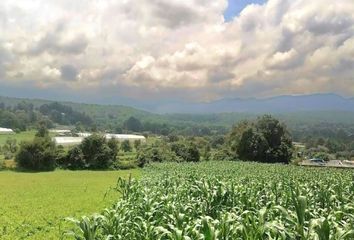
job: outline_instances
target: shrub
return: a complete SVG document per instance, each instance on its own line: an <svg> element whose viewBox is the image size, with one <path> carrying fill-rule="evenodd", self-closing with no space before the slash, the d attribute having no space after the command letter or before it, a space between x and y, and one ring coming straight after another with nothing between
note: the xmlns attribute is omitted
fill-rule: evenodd
<svg viewBox="0 0 354 240"><path fill-rule="evenodd" d="M132 148L130 143L129 140L124 140L121 144L120 148L121 146L121 148L124 152L128 152L132 151Z"/></svg>
<svg viewBox="0 0 354 240"><path fill-rule="evenodd" d="M5 144L2 149L2 153L3 153L6 160L13 159L14 155L15 156L18 149L18 147L16 139L14 139L8 138L5 143Z"/></svg>
<svg viewBox="0 0 354 240"><path fill-rule="evenodd" d="M3 159L0 159L0 171L6 168L5 163Z"/></svg>
<svg viewBox="0 0 354 240"><path fill-rule="evenodd" d="M139 167L143 167L147 164L153 162L179 162L180 160L176 154L172 151L170 149L167 145L161 145L155 144L157 145L141 147L138 151L137 158L137 163Z"/></svg>
<svg viewBox="0 0 354 240"><path fill-rule="evenodd" d="M134 143L134 147L137 151L140 147L141 145L141 140L135 140Z"/></svg>
<svg viewBox="0 0 354 240"><path fill-rule="evenodd" d="M177 143L173 143L171 146L172 151L175 152L176 155L184 161L189 162L199 162L200 160L200 154L198 149L196 145L192 142L175 142Z"/></svg>
<svg viewBox="0 0 354 240"><path fill-rule="evenodd" d="M85 169L89 167L86 162L84 158L84 156L80 147L81 146L75 146L75 147L69 150L66 157L62 163L60 163L61 166L65 168L67 168L73 170Z"/></svg>
<svg viewBox="0 0 354 240"><path fill-rule="evenodd" d="M227 148L221 148L223 149L219 149L213 153L212 158L212 160L221 161L231 161L238 160L234 157L236 156L230 152Z"/></svg>
<svg viewBox="0 0 354 240"><path fill-rule="evenodd" d="M266 114L265 116L258 118L256 122L242 122L234 127L229 137L229 145L235 156L248 161L255 161L273 163L278 162L289 163L292 157L292 141L289 133L285 125L281 124L278 120Z"/></svg>
<svg viewBox="0 0 354 240"><path fill-rule="evenodd" d="M20 145L20 149L16 156L15 160L20 168L28 170L39 171L51 171L55 169L56 165L57 154L55 144L49 137L37 137L31 142L25 142Z"/></svg>
<svg viewBox="0 0 354 240"><path fill-rule="evenodd" d="M118 149L117 143L114 139L112 140L106 141L105 137L100 135L94 134L86 138L85 138L81 144L71 149L68 153L66 159L63 164L63 168L76 169L107 169L112 166L113 162L115 162L117 157Z"/></svg>

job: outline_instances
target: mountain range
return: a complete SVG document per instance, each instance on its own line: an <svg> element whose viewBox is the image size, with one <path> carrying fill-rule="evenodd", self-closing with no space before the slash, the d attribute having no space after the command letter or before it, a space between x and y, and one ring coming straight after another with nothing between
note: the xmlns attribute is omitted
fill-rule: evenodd
<svg viewBox="0 0 354 240"><path fill-rule="evenodd" d="M134 107L157 113L196 113L200 114L232 112L265 113L282 113L304 111L354 111L354 98L347 98L334 94L314 94L310 95L301 95L295 96L287 95L261 99L252 98L244 99L239 98L229 99L224 99L216 101L200 103L172 102L160 102L152 104L136 104Z"/></svg>
<svg viewBox="0 0 354 240"><path fill-rule="evenodd" d="M347 98L334 94L329 93L327 94L298 95L286 95L262 99L252 98L243 99L241 98L235 98L223 99L215 101L194 103L181 101L140 101L134 100L122 103L118 102L113 102L109 105L100 103L107 106L125 108L132 110L132 108L143 110L153 113L166 114L178 113L189 114L201 114L224 113L254 113L258 114L265 113L271 113L276 114L296 112L327 111L341 111L354 112L354 98ZM4 97L0 97L0 102L11 103L17 103L23 100L22 98ZM40 105L44 103L52 102L53 101L45 100L31 99L30 101L36 105ZM65 102L69 105L73 105L74 108L76 104L71 102ZM93 106L98 104L87 104Z"/></svg>

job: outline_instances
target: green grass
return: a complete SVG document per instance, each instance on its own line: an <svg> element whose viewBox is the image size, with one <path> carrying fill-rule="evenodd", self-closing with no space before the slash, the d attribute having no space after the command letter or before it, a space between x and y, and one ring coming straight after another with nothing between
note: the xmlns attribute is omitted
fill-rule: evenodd
<svg viewBox="0 0 354 240"><path fill-rule="evenodd" d="M4 144L8 138L16 139L17 141L17 143L21 143L23 141L29 141L33 139L35 135L36 131L32 131L34 130L30 131L26 131L14 134L0 134L0 146Z"/></svg>
<svg viewBox="0 0 354 240"><path fill-rule="evenodd" d="M69 216L77 217L83 215L101 211L104 207L109 206L118 199L117 191L109 191L110 187L115 186L116 182L119 177L127 177L131 173L133 177L139 177L140 171L136 169L127 171L60 171L40 173L25 173L9 171L0 172L0 239L59 239L60 235L60 224L63 228L68 223L63 223L62 219Z"/></svg>

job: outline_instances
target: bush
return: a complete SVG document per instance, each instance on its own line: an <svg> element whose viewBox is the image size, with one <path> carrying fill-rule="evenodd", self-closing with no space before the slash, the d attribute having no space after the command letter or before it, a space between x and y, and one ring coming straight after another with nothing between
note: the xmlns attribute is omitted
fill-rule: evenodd
<svg viewBox="0 0 354 240"><path fill-rule="evenodd" d="M235 157L235 155L231 153L228 149L224 148L223 148L214 152L212 156L212 160L221 161L233 161L238 160Z"/></svg>
<svg viewBox="0 0 354 240"><path fill-rule="evenodd" d="M0 159L0 171L5 169L6 168L5 163L3 159Z"/></svg>
<svg viewBox="0 0 354 240"><path fill-rule="evenodd" d="M5 143L5 144L2 149L2 153L3 153L6 160L13 159L16 154L18 147L16 139L14 139L8 138Z"/></svg>
<svg viewBox="0 0 354 240"><path fill-rule="evenodd" d="M141 145L141 140L135 140L134 143L134 147L137 151L140 147Z"/></svg>
<svg viewBox="0 0 354 240"><path fill-rule="evenodd" d="M139 148L137 156L137 163L139 167L143 167L147 164L153 162L179 162L180 160L174 152L170 150L170 148L166 145L156 145L158 144L151 146L147 146Z"/></svg>
<svg viewBox="0 0 354 240"><path fill-rule="evenodd" d="M100 135L94 134L86 138L85 138L81 144L75 147L68 152L66 159L63 164L63 168L76 169L108 169L115 162L117 158L118 148L117 143L114 139L107 142L105 138Z"/></svg>
<svg viewBox="0 0 354 240"><path fill-rule="evenodd" d="M62 163L59 163L62 167L67 168L73 170L85 169L89 168L89 166L86 162L80 146L75 146L75 147L69 150L66 157Z"/></svg>
<svg viewBox="0 0 354 240"><path fill-rule="evenodd" d="M121 144L120 148L121 146L121 148L124 152L128 152L132 151L132 148L130 143L129 140L124 140Z"/></svg>
<svg viewBox="0 0 354 240"><path fill-rule="evenodd" d="M313 158L316 158L321 159L325 161L329 161L331 157L328 153L324 152L319 152L315 154L314 153Z"/></svg>
<svg viewBox="0 0 354 240"><path fill-rule="evenodd" d="M293 150L292 147L292 141L289 133L285 125L281 124L278 120L266 114L265 116L258 118L256 122L242 122L234 127L229 137L229 145L235 156L247 161L254 161L272 163L278 162L285 163L289 163L292 157Z"/></svg>
<svg viewBox="0 0 354 240"><path fill-rule="evenodd" d="M19 167L26 170L39 171L51 171L55 169L56 165L57 153L55 143L51 141L50 137L37 137L31 142L25 142L20 145L20 149L16 156L15 160Z"/></svg>
<svg viewBox="0 0 354 240"><path fill-rule="evenodd" d="M176 155L184 161L189 162L199 162L200 160L200 154L198 149L196 145L192 142L175 142L177 143L173 143L171 146L172 151L175 152Z"/></svg>

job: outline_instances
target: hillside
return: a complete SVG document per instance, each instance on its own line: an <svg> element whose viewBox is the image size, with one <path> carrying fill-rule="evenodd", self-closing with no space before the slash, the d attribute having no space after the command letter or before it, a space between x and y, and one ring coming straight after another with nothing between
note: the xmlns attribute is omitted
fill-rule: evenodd
<svg viewBox="0 0 354 240"><path fill-rule="evenodd" d="M227 99L223 99L215 101L195 103L175 102L161 102L148 105L146 104L141 106L151 111L162 113L201 113L203 114L210 113L239 112L266 113L277 113L305 111L349 111L354 112L354 98L347 98L334 94L313 94L311 95L286 96L288 95L260 99L256 98L251 98L243 99L239 98Z"/></svg>
<svg viewBox="0 0 354 240"><path fill-rule="evenodd" d="M146 122L156 122L175 125L187 125L191 124L220 126L230 127L235 123L245 119L254 119L263 112L252 111L252 108L249 111L239 112L235 108L234 112L212 113L179 113L161 114L153 113L131 107L119 105L107 105L91 104L68 102L58 102L64 105L72 107L74 110L85 113L91 117L96 122L101 125L112 123L121 123L132 116ZM307 124L324 122L327 123L335 123L350 124L354 122L354 107L353 111L345 110L322 110L320 109L316 111L281 111L275 112L269 111L273 115L291 125L306 123ZM7 97L0 96L0 103L4 103L7 106L14 106L24 101L33 104L35 108L39 108L41 105L46 104L53 103L54 101L39 99L27 99ZM286 102L281 104L285 106ZM282 98L280 96L277 101Z"/></svg>

